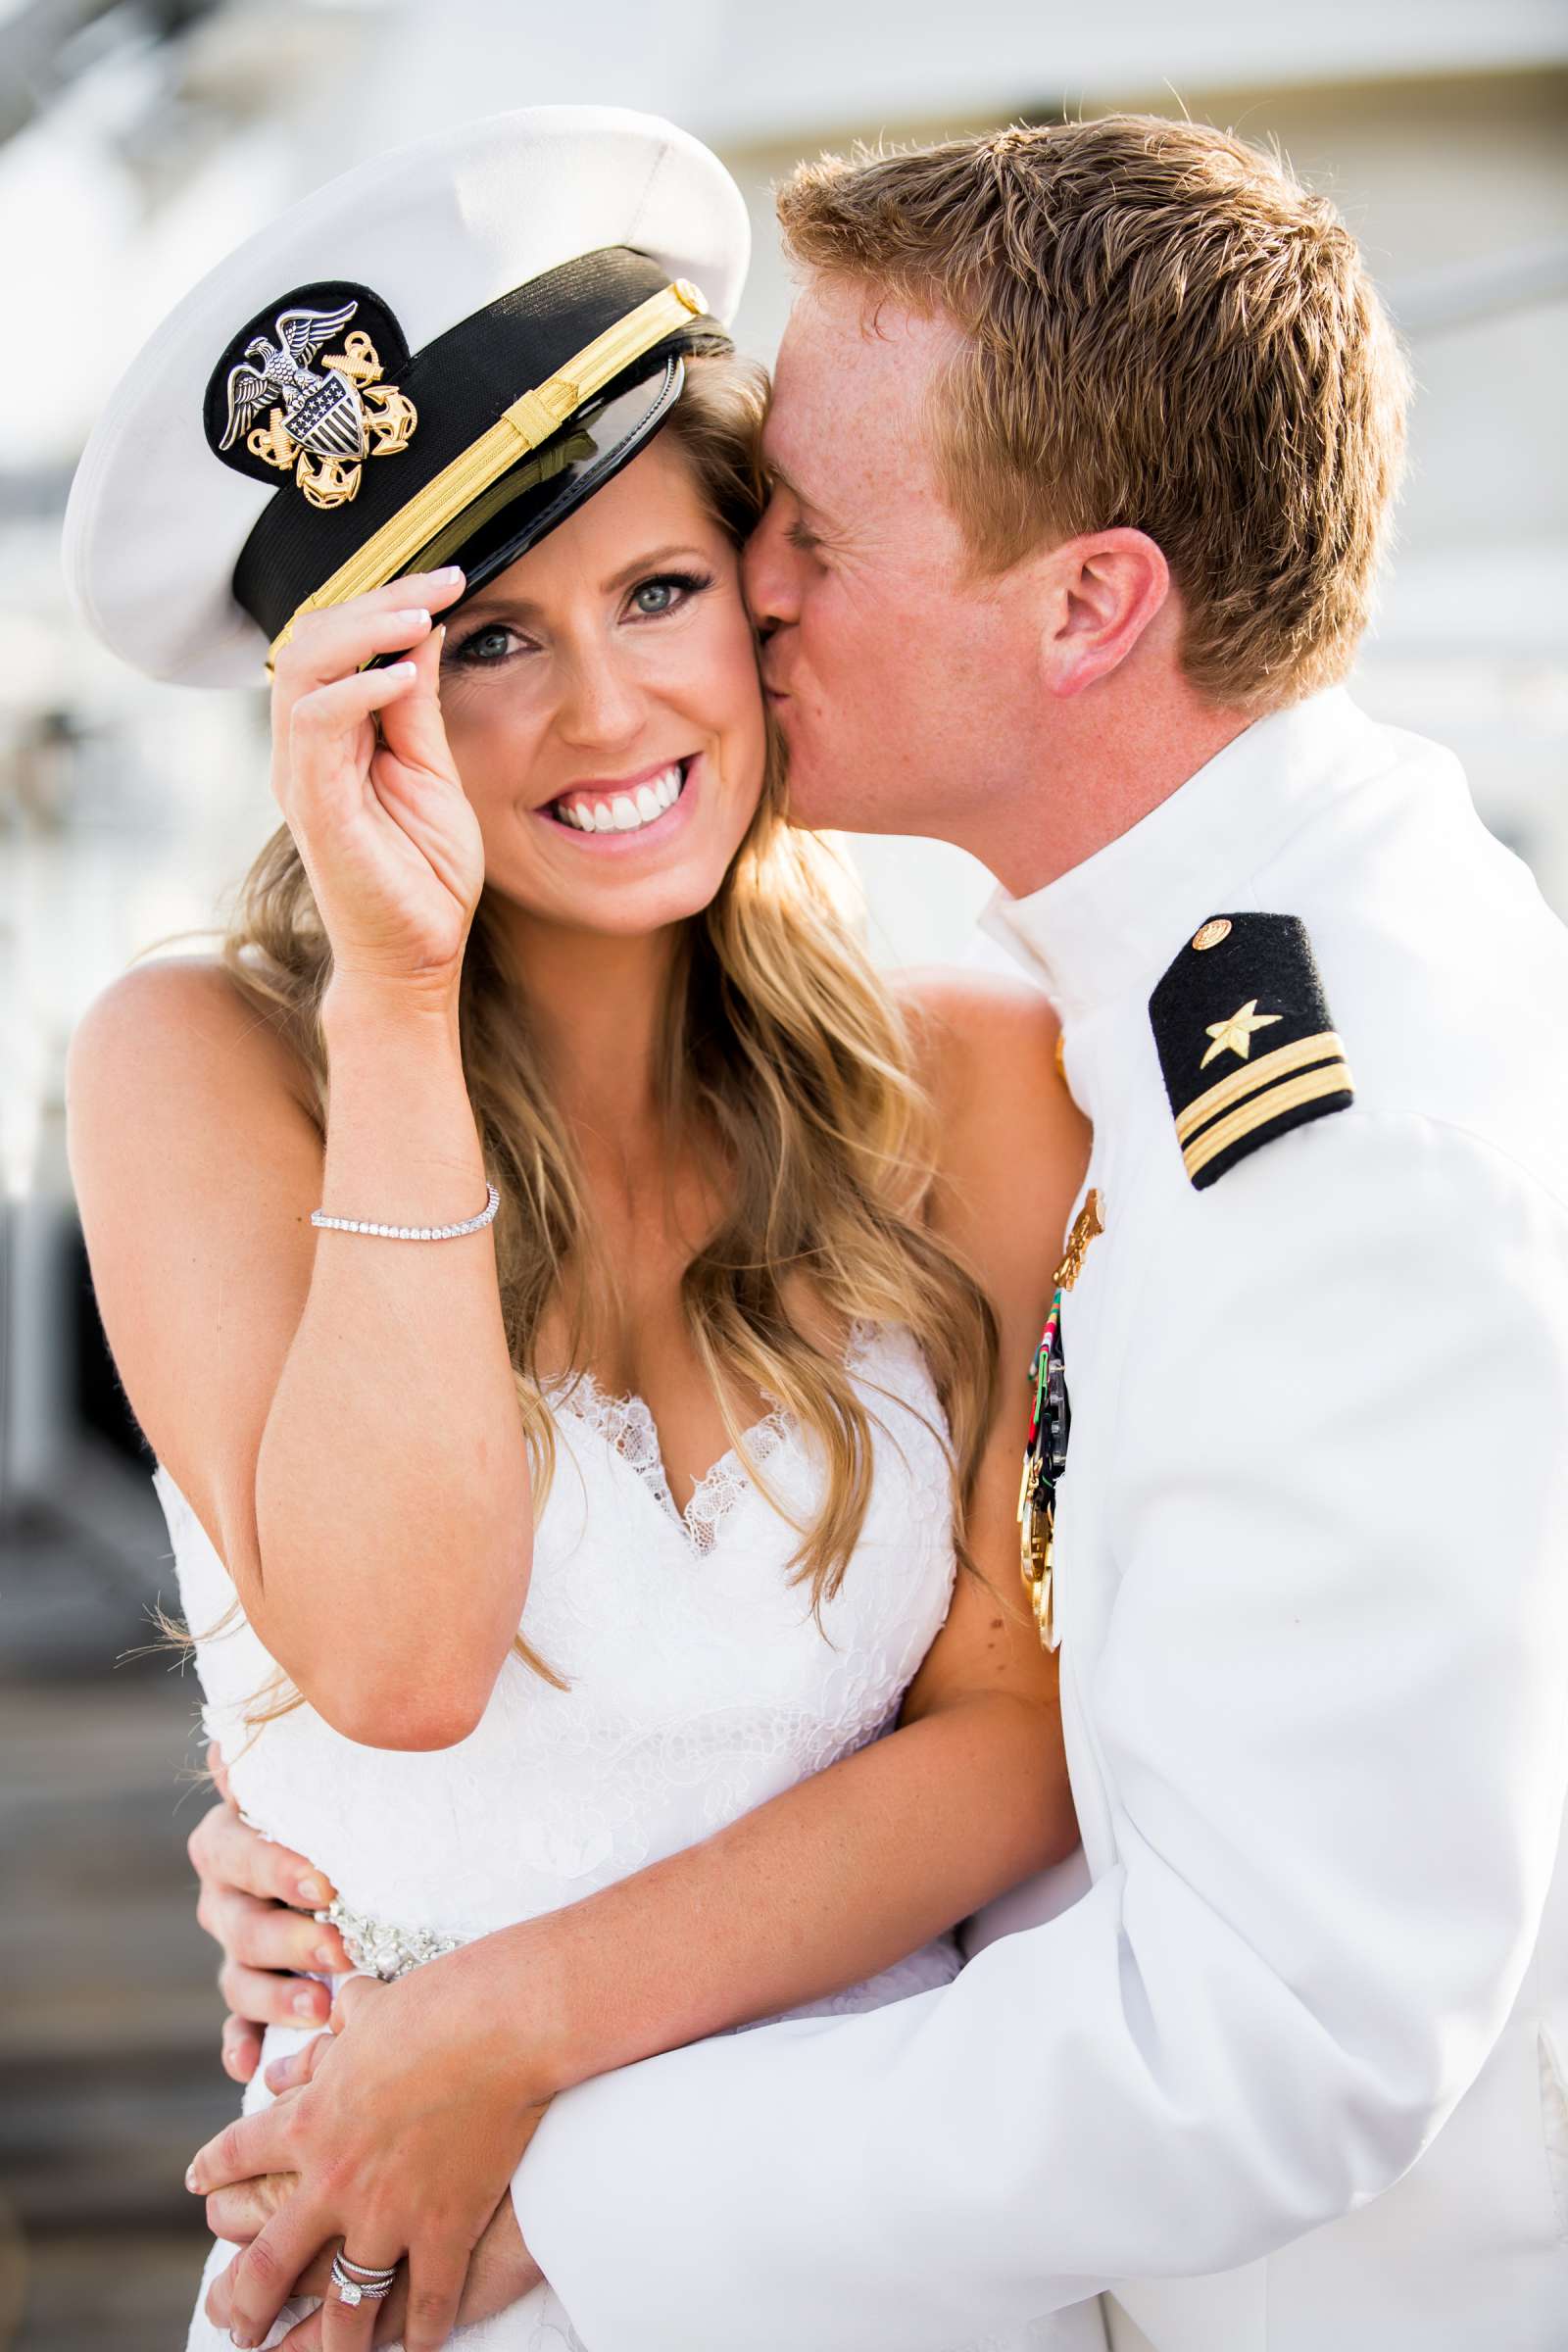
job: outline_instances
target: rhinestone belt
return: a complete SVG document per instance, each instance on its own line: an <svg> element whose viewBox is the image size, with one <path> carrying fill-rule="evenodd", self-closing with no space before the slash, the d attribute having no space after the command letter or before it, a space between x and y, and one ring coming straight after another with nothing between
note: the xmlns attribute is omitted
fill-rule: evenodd
<svg viewBox="0 0 1568 2352"><path fill-rule="evenodd" d="M384 1982L392 1982L421 1965L460 1949L464 1939L421 1929L404 1927L356 1911L335 1898L329 1906L313 1914L318 1922L337 1927L354 1967L370 1972Z"/></svg>

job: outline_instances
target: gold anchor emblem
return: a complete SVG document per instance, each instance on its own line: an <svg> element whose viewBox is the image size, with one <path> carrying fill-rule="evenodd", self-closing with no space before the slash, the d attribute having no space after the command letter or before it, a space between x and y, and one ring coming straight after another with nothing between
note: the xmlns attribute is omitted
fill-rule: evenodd
<svg viewBox="0 0 1568 2352"><path fill-rule="evenodd" d="M247 446L252 454L281 470L288 470L293 466L299 453L283 426L281 411L274 408L270 413L268 426L253 429L247 437Z"/></svg>
<svg viewBox="0 0 1568 2352"><path fill-rule="evenodd" d="M359 386L377 382L381 372L379 360L369 336L361 329L346 335L343 355L325 356L322 365L347 377Z"/></svg>
<svg viewBox="0 0 1568 2352"><path fill-rule="evenodd" d="M313 463L307 452L299 453L296 479L308 502L318 509L329 510L350 502L356 497L360 483L361 461L324 457Z"/></svg>
<svg viewBox="0 0 1568 2352"><path fill-rule="evenodd" d="M342 328L356 306L350 303L337 313L286 312L276 320L283 342L274 346L263 335L252 340L246 363L230 371L229 427L222 446L227 447L242 422L255 416L268 392L284 391L284 405L271 407L267 423L248 432L245 444L252 454L282 472L291 469L307 502L321 510L335 509L355 499L366 459L398 455L408 448L418 422L416 407L396 384L382 382L382 364L369 336L361 329L345 336L343 353L322 358L323 374L312 374L308 365L323 341Z"/></svg>
<svg viewBox="0 0 1568 2352"><path fill-rule="evenodd" d="M367 424L371 443L370 456L388 456L398 454L407 448L417 422L417 413L413 402L394 385L372 385L365 388L363 397L367 404Z"/></svg>

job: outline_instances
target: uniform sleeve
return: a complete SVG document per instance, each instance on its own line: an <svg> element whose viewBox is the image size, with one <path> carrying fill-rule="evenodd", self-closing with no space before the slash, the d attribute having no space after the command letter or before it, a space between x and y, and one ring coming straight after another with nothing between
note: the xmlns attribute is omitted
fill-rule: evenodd
<svg viewBox="0 0 1568 2352"><path fill-rule="evenodd" d="M1376 2195L1415 2161L1479 2070L1510 2008L1539 1929L1563 1806L1568 1710L1568 1215L1492 1149L1427 1121L1353 1111L1273 1143L1202 1195L1173 1186L1152 1230L1118 1396L1107 1511L1119 1587L1081 1710L1111 1794L1115 1865L1063 1916L989 1945L952 1985L854 2019L800 2021L715 2039L587 2083L557 2101L519 2170L514 2193L524 2237L594 2352L946 2352L1123 2279L1212 2273L1251 2260Z"/></svg>

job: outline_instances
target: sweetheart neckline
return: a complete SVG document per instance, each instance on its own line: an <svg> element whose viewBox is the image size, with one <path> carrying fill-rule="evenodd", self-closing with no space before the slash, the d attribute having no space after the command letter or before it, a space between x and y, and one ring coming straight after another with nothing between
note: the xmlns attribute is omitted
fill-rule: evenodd
<svg viewBox="0 0 1568 2352"><path fill-rule="evenodd" d="M798 1426L797 1417L776 1399L769 1397L769 1411L753 1423L697 1478L684 1507L675 1502L658 1423L645 1397L637 1391L612 1392L587 1367L548 1378L540 1384L555 1410L563 1409L606 1439L612 1452L630 1468L698 1553L713 1549L721 1524L746 1494L763 1492L750 1473L781 1446ZM866 1318L855 1318L846 1334L841 1359L851 1370L877 1335L878 1326ZM644 1439L644 1451L629 1450L620 1441L633 1429ZM575 1400L585 1391L593 1408L585 1412Z"/></svg>
<svg viewBox="0 0 1568 2352"><path fill-rule="evenodd" d="M583 1370L545 1383L554 1410L564 1410L605 1439L612 1452L629 1468L697 1552L711 1550L723 1519L747 1491L758 1491L749 1469L774 1452L795 1426L795 1417L778 1402L742 1432L696 1480L684 1507L675 1500L657 1422L646 1399L637 1392L610 1393L591 1371ZM580 1398L585 1391L591 1409L584 1410ZM633 1433L631 1448L621 1441ZM634 1442L639 1435L644 1443L640 1451Z"/></svg>

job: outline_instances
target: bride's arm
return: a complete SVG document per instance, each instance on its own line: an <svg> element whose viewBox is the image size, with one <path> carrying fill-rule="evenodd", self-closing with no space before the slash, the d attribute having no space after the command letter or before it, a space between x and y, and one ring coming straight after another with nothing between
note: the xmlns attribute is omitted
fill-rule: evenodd
<svg viewBox="0 0 1568 2352"><path fill-rule="evenodd" d="M945 1047L932 1070L949 1144L939 1215L991 1293L1002 1324L1003 1399L979 1479L970 1536L986 1584L965 1577L891 1734L749 1813L713 1837L570 1907L488 1936L383 1988L362 1981L345 1989L318 2081L281 2110L242 2120L200 2154L192 2174L202 2190L274 2170L298 2173L301 2186L235 2272L231 2306L261 2332L288 2284L329 2235L359 2244L373 2214L377 2235L420 2248L425 2278L462 2283L457 2241L479 2227L507 2185L510 2147L541 2101L584 2078L807 2001L875 1974L1019 1880L1070 1852L1076 1836L1062 1753L1054 1666L1018 1600L1014 1508L1028 1403L1024 1372L1049 1300L1052 1273L1085 1156L1085 1136L1054 1069L1054 1032L1042 1009L1007 988L956 981L919 998ZM448 2223L431 2220L430 2180L447 2183ZM298 2081L306 2069L286 2063L273 2087Z"/></svg>
<svg viewBox="0 0 1568 2352"><path fill-rule="evenodd" d="M497 1282L493 1229L427 1246L312 1226L311 1213L445 1226L464 1224L485 1205L486 1167L461 1046L462 893L476 899L483 863L476 822L452 770L434 696L435 639L421 635L416 690L392 702L394 672L359 664L416 632L397 601L449 603L457 588L431 576L311 616L280 660L274 693L274 790L292 832L333 953L318 1027L331 1085L323 1115L284 1020L257 1010L216 962L175 957L131 967L97 998L74 1034L68 1071L70 1157L98 1303L117 1368L140 1427L223 1562L258 1639L299 1690L348 1739L386 1749L449 1746L472 1731L516 1635L532 1561L530 1482ZM464 1560L463 1607L451 1606L452 1559ZM378 924L386 941L379 963L363 942ZM411 977L388 977L404 955ZM385 703L379 735L368 713Z"/></svg>

